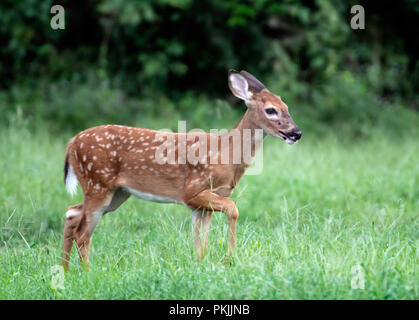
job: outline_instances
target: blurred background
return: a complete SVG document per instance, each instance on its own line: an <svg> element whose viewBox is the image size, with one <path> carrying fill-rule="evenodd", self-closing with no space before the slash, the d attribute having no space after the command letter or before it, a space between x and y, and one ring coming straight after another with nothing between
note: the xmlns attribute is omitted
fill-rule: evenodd
<svg viewBox="0 0 419 320"><path fill-rule="evenodd" d="M349 139L369 136L373 128L398 137L417 125L419 71L417 33L419 29L419 0L392 1L288 0L223 1L213 0L114 0L62 1L10 0L0 2L0 126L9 126L25 120L30 128L43 127L52 132L76 132L90 126L106 123L177 129L177 119L188 119L188 129L199 127L203 128L232 127L246 108L228 92L227 73L230 68L248 70L284 99L296 121L305 133L332 133ZM350 8L358 3L365 8L365 30L352 30ZM50 9L56 3L65 8L65 30L52 30Z"/></svg>
<svg viewBox="0 0 419 320"><path fill-rule="evenodd" d="M279 0L141 0L91 0L77 1L1 0L0 10L0 271L0 299L127 299L337 299L418 299L419 197L419 68L418 61L419 1ZM177 131L178 120L187 120L187 129L233 128L247 108L228 91L227 75L230 68L251 72L288 104L291 115L303 133L302 139L293 147L269 136L264 143L263 170L260 175L245 175L231 196L239 208L238 237L239 261L231 268L225 264L227 225L224 215L215 214L211 228L209 257L201 264L195 264L189 208L164 205L130 199L115 213L103 218L94 236L91 273L81 276L76 272L66 278L66 290L59 293L50 286L51 268L59 262L66 208L82 201L81 189L72 200L62 184L65 147L70 138L88 127L108 123ZM50 9L57 3L65 8L65 30L52 30ZM351 290L352 267L361 264L367 274L365 290ZM365 8L365 29L351 30L351 7L358 4ZM80 268L74 249L72 268Z"/></svg>

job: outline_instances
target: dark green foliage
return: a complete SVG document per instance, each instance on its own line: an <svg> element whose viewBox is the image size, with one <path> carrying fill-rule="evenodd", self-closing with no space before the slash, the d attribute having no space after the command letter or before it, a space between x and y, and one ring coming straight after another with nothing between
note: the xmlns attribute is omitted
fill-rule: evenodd
<svg viewBox="0 0 419 320"><path fill-rule="evenodd" d="M295 105L314 116L313 120L327 125L344 121L362 133L362 126L369 126L389 104L417 110L419 73L417 41L415 31L419 29L419 4L415 0L370 2L345 0L289 1L259 0L252 1L226 0L145 0L61 1L66 13L66 30L54 30L50 29L50 9L54 1L19 0L0 2L0 40L3 45L0 51L0 86L3 90L0 97L0 112L14 115L19 108L25 115L54 122L56 129L70 127L77 129L99 122L143 123L134 114L150 117L179 113L190 116L206 100L230 98L226 84L227 71L231 68L246 69L262 79L272 91L280 93L291 107ZM350 9L353 4L363 4L366 14L366 30L352 30L349 23L351 18ZM193 101L196 96L195 107L185 111L180 100Z"/></svg>

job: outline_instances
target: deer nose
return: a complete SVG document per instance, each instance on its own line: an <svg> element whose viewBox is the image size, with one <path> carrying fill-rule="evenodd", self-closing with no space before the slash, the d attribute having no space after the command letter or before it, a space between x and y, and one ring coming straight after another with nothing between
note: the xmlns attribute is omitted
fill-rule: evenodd
<svg viewBox="0 0 419 320"><path fill-rule="evenodd" d="M297 129L297 130L292 132L291 135L292 138L296 140L299 140L301 138L302 134L301 130Z"/></svg>

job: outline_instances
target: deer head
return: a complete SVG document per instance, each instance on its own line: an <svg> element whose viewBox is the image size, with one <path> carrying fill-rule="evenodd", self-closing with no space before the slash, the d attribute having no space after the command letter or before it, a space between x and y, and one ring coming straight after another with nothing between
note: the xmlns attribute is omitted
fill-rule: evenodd
<svg viewBox="0 0 419 320"><path fill-rule="evenodd" d="M281 138L287 143L292 144L298 141L301 137L302 133L293 120L288 111L288 107L279 96L272 93L258 80L252 75L245 71L241 71L229 70L228 82L230 89L235 96L243 100L248 108L249 117L255 126L264 130L264 133L272 136Z"/></svg>

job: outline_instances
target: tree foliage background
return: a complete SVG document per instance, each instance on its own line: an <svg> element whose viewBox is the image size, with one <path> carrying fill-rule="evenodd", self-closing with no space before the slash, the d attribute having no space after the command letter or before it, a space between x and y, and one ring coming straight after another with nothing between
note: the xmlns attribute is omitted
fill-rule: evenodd
<svg viewBox="0 0 419 320"><path fill-rule="evenodd" d="M196 125L210 125L212 121L227 119L232 109L245 109L228 92L226 77L229 68L245 69L260 78L272 91L280 94L305 125L316 131L327 130L334 127L351 136L364 135L370 126L382 126L400 133L419 108L418 87L419 73L417 35L419 28L419 0L388 1L286 0L257 0L251 1L229 0L110 0L64 1L7 0L0 3L0 109L3 125L18 116L37 124L47 124L53 130L74 130L105 122L147 126L150 119L159 119L162 126L179 117L186 117ZM350 9L355 3L365 7L366 25L365 30L351 30L350 25ZM65 7L65 30L52 30L50 26L50 9L55 3Z"/></svg>

